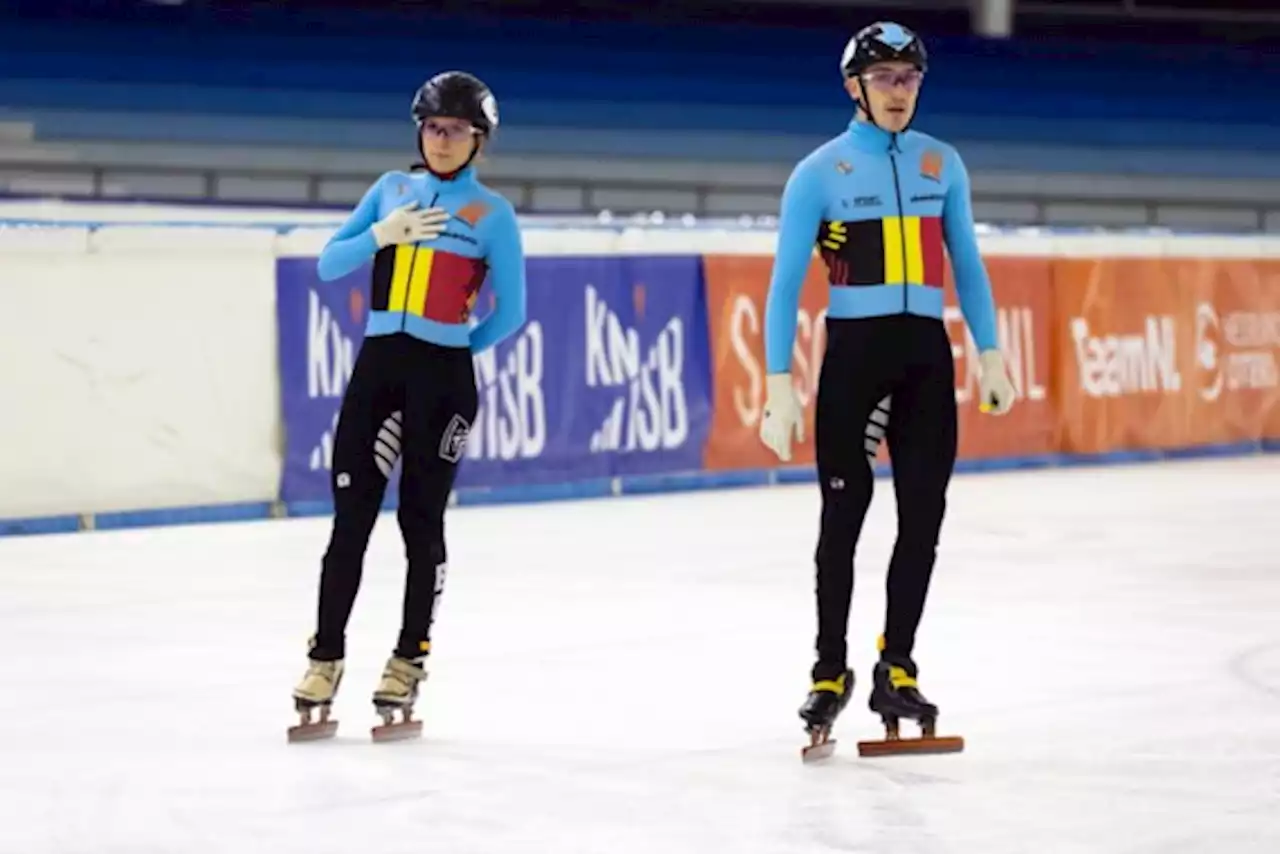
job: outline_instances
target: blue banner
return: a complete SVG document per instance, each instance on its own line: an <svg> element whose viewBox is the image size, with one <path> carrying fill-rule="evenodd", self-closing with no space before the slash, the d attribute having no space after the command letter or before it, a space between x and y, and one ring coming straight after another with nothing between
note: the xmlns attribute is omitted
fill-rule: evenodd
<svg viewBox="0 0 1280 854"><path fill-rule="evenodd" d="M509 340L474 358L480 405L459 473L458 489L560 484L595 478L700 471L711 422L712 390L703 266L699 256L598 256L528 258L528 320ZM329 501L329 461L338 408L361 340L368 266L332 283L317 279L314 259L280 259L277 269L280 355L286 446L282 501ZM483 290L476 306L484 314L491 306Z"/></svg>
<svg viewBox="0 0 1280 854"><path fill-rule="evenodd" d="M369 266L333 282L319 280L315 258L281 258L276 264L277 330L285 444L284 465L280 498L285 502L331 500L330 476L333 441L342 395L348 384L363 335Z"/></svg>

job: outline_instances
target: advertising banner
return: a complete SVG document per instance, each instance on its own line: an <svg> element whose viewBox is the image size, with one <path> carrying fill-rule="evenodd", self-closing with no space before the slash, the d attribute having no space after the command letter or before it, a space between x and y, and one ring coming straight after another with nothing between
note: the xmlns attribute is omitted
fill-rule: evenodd
<svg viewBox="0 0 1280 854"><path fill-rule="evenodd" d="M1049 390L1051 312L1051 262L1048 258L989 258L987 263L998 311L998 334L1019 399L1013 411L1000 418L978 413L978 353L962 317L948 270L947 305L944 316L955 363L961 458L980 458L1045 455L1053 450L1056 422ZM716 384L712 433L707 446L706 467L710 470L772 467L779 462L757 437L764 402L765 382L763 334L764 310L772 259L764 256L709 256L705 257L712 357ZM827 289L822 264L815 259L811 264L801 294L792 369L805 415L805 440L793 446L793 464L810 464L814 461L813 433L814 404L826 341L824 329ZM882 463L889 458L883 443L876 458Z"/></svg>
<svg viewBox="0 0 1280 854"><path fill-rule="evenodd" d="M494 351L476 356L480 407L459 475L458 487L556 483L595 478L699 470L711 419L710 398L711 379L706 340L706 309L700 260L697 256L635 257L634 256L536 257L528 260L528 318L522 330Z"/></svg>
<svg viewBox="0 0 1280 854"><path fill-rule="evenodd" d="M764 401L763 323L771 257L740 255L636 257L593 255L528 259L528 320L517 334L474 360L480 401L457 486L478 488L562 483L619 476L771 468L779 463L757 438ZM989 256L986 260L998 309L998 337L1019 397L1013 412L1001 419L978 413L978 356L948 279L945 319L955 364L961 459L1034 458L1057 453L1089 455L1280 439L1280 262L1249 259ZM329 462L338 407L362 339L367 268L334 282L319 282L311 258L277 261L278 325L286 448L282 500L329 500ZM825 346L826 287L821 264L814 259L802 290L792 368L805 415L806 439L794 447L794 465L812 464L814 402ZM477 306L482 313L492 307L483 290Z"/></svg>
<svg viewBox="0 0 1280 854"><path fill-rule="evenodd" d="M1277 358L1280 354L1280 263L1249 260L1190 258L1061 259L1055 262L1054 292L1058 347L1055 386L1061 410L1061 445L1064 453L1094 454L1125 450L1167 449L1260 440L1275 426L1277 403Z"/></svg>
<svg viewBox="0 0 1280 854"><path fill-rule="evenodd" d="M284 446L284 465L279 499L288 502L331 500L330 477L333 443L341 399L351 376L364 328L369 270L367 266L337 280L325 283L318 278L315 258L281 258L276 261L276 315Z"/></svg>
<svg viewBox="0 0 1280 854"><path fill-rule="evenodd" d="M1051 286L1053 259L1030 257L989 257L985 259L997 312L997 341L1005 357L1017 398L1012 410L999 418L979 412L979 387L980 365L976 346L961 313L949 267L944 315L954 356L959 424L959 459L988 459L1002 457L1041 457L1055 451L1057 418L1050 388L1052 311Z"/></svg>
<svg viewBox="0 0 1280 854"><path fill-rule="evenodd" d="M710 372L706 340L706 311L700 259L696 256L632 257L537 257L528 260L528 316L523 328L500 345L473 358L480 404L459 471L458 488L557 483L592 478L699 470L710 421ZM282 501L328 501L333 436L341 400L362 340L368 267L333 282L319 281L313 259L281 259L277 266L278 339L286 449ZM482 318L492 306L484 288L476 304Z"/></svg>
<svg viewBox="0 0 1280 854"><path fill-rule="evenodd" d="M1190 389L1196 429L1194 443L1228 444L1280 437L1280 262L1237 259L1178 259L1174 274L1188 286L1193 302L1190 311L1193 333L1190 360Z"/></svg>
<svg viewBox="0 0 1280 854"><path fill-rule="evenodd" d="M766 295L772 267L771 256L709 255L704 257L710 336L711 359L715 378L715 402L711 433L706 447L705 466L710 471L763 468L778 466L778 460L759 440L758 431L765 401L764 324ZM825 344L824 320L827 303L827 286L821 262L813 261L802 288L792 366L806 425L804 442L792 444L792 464L811 464L814 460L813 435L814 403Z"/></svg>

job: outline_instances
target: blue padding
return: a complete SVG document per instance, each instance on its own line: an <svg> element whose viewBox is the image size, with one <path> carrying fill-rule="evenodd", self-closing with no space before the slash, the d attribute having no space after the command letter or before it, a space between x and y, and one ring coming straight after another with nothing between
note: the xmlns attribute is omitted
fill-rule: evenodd
<svg viewBox="0 0 1280 854"><path fill-rule="evenodd" d="M812 482L817 478L813 466L794 466L775 469L755 469L726 472L691 472L603 479L560 484L530 485L487 489L473 488L458 491L454 497L456 506L476 506L590 499L617 496L634 496ZM68 515L22 519L0 520L0 537L73 532L88 528L107 529L152 526L164 526L260 520L277 517L315 517L333 514L332 502L303 502L284 504L254 502L199 507L152 509L83 516ZM1263 453L1280 453L1280 439L1146 451L1122 451L1092 455L1043 455L958 461L956 474L1027 470L1052 467L1119 465L1168 460L1244 456ZM395 511L397 504L395 493L389 493L383 503L383 511ZM890 467L881 465L875 469L878 477L890 476Z"/></svg>
<svg viewBox="0 0 1280 854"><path fill-rule="evenodd" d="M272 515L272 503L239 503L235 504L151 509L93 514L93 527L100 530L215 523L252 521L268 518Z"/></svg>
<svg viewBox="0 0 1280 854"><path fill-rule="evenodd" d="M76 532L80 529L80 517L73 515L65 516L41 517L0 520L0 537L28 535L35 535Z"/></svg>

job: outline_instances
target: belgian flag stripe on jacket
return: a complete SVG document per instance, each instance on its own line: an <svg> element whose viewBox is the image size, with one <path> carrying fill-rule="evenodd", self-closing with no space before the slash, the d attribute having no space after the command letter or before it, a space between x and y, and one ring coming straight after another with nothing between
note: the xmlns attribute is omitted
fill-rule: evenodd
<svg viewBox="0 0 1280 854"><path fill-rule="evenodd" d="M447 323L467 322L477 293L487 275L487 266L482 259L469 258L444 251L406 244L393 247L384 247L375 255L371 289L371 311L401 312Z"/></svg>
<svg viewBox="0 0 1280 854"><path fill-rule="evenodd" d="M891 217L851 222L828 221L821 224L818 243L821 254L828 267L830 284L838 286L870 286L907 283L941 288L944 284L945 258L940 217Z"/></svg>

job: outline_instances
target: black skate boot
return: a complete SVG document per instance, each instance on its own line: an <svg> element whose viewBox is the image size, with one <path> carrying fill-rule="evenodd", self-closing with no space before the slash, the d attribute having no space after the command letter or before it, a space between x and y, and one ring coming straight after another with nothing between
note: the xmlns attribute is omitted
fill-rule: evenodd
<svg viewBox="0 0 1280 854"><path fill-rule="evenodd" d="M878 742L859 742L859 752L863 755L882 755L906 752L956 752L963 749L963 740L958 737L937 737L936 722L939 711L936 705L927 700L918 687L918 668L909 656L882 653L873 671L873 684L868 703L869 709L882 718L886 732L885 740ZM922 736L916 739L901 739L899 732L899 721L903 718L914 720L920 724Z"/></svg>
<svg viewBox="0 0 1280 854"><path fill-rule="evenodd" d="M873 670L873 685L868 704L871 711L881 716L887 728L896 733L898 719L906 718L918 721L924 731L931 734L938 715L938 708L927 700L920 691L917 682L918 668L909 657L883 655Z"/></svg>
<svg viewBox="0 0 1280 854"><path fill-rule="evenodd" d="M806 723L806 731L810 737L810 744L802 750L802 757L805 761L828 757L833 752L836 742L830 739L830 730L836 719L850 701L855 680L853 670L847 669L837 679L815 679L806 700L799 711L799 715Z"/></svg>

